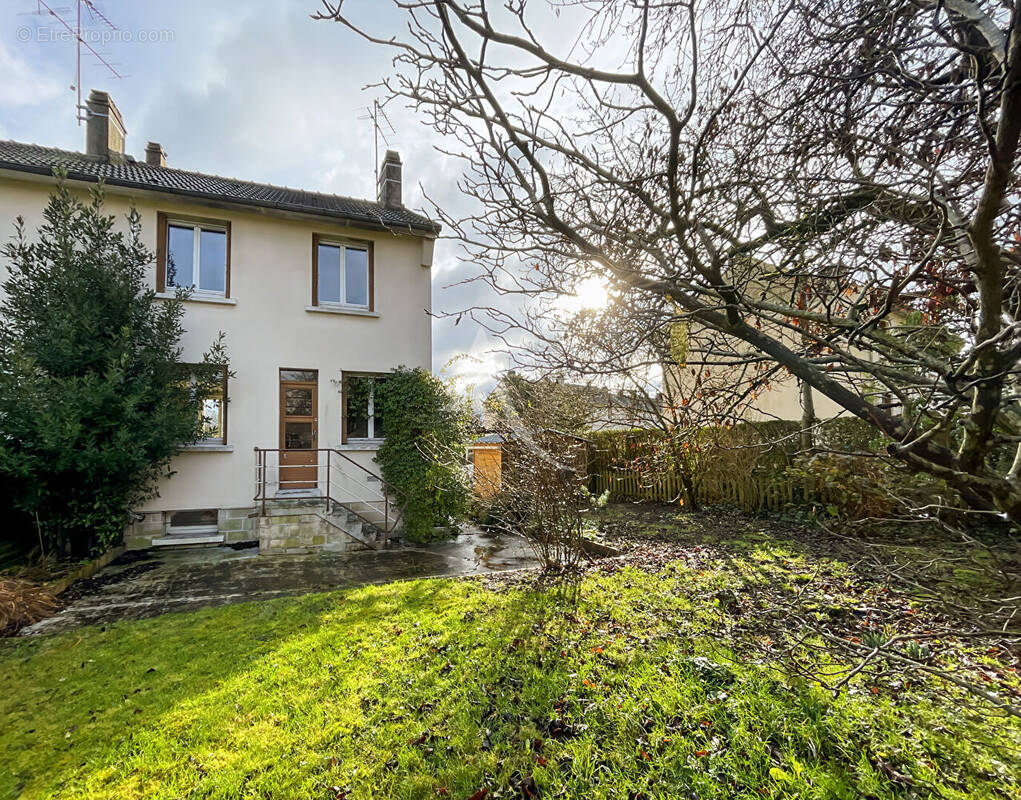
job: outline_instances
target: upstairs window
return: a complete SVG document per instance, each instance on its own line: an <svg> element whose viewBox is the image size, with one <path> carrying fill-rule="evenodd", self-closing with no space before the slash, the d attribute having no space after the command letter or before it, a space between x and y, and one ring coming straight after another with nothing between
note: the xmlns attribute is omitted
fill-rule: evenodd
<svg viewBox="0 0 1021 800"><path fill-rule="evenodd" d="M336 306L372 310L373 302L372 252L370 243L352 243L340 241L330 241L315 234L314 239L313 278L313 305Z"/></svg>
<svg viewBox="0 0 1021 800"><path fill-rule="evenodd" d="M381 410L375 402L376 389L386 378L382 376L349 376L344 379L344 406L345 410L344 431L344 441L382 439L385 435L384 422Z"/></svg>
<svg viewBox="0 0 1021 800"><path fill-rule="evenodd" d="M171 291L177 288L189 289L199 296L229 297L230 227L228 222L205 220L180 219L159 214L158 257L158 291Z"/></svg>

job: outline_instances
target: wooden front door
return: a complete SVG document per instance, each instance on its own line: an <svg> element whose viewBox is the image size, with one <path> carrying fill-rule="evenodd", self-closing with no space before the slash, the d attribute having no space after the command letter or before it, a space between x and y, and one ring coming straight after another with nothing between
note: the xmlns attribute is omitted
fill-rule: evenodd
<svg viewBox="0 0 1021 800"><path fill-rule="evenodd" d="M302 370L280 369L280 489L311 489L317 487L318 459L318 416L317 393L318 375L316 370Z"/></svg>

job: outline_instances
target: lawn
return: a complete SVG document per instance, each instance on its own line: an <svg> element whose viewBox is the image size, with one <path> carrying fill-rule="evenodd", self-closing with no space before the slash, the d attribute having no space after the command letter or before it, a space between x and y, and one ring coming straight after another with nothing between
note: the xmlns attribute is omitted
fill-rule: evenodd
<svg viewBox="0 0 1021 800"><path fill-rule="evenodd" d="M637 555L588 574L578 584L543 589L514 580L422 580L171 615L44 638L0 641L0 797L167 798L676 798L909 797L1014 798L1021 796L1021 724L987 716L987 707L943 686L863 673L837 694L776 669L748 588L765 580L776 592L801 593L822 574L826 597L858 586L853 564L786 540L783 521L733 517L725 537L713 517L643 519L613 510L607 529L627 531ZM1016 674L988 655L982 665L1007 690L1017 690ZM915 601L890 587L876 586L909 618ZM735 617L733 596L748 609Z"/></svg>

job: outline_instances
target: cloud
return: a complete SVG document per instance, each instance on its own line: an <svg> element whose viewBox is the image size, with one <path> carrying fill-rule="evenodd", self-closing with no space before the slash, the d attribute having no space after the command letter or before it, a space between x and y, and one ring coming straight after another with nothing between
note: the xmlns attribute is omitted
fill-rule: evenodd
<svg viewBox="0 0 1021 800"><path fill-rule="evenodd" d="M169 31L163 42L112 43L105 49L127 77L118 81L89 59L83 61L83 87L110 91L126 120L128 152L141 158L146 140L162 142L172 166L358 197L374 197L373 128L363 115L377 93L362 88L392 74L391 52L366 43L337 23L310 20L318 2L281 3L276 0L251 0L243 4L217 4L202 0L182 0L172 4L98 4L124 31ZM0 32L0 67L6 78L0 85L0 134L14 139L81 150L85 131L74 122L73 95L61 86L73 82L73 45L58 42L18 45L12 30ZM396 148L404 159L405 203L422 210L428 196L457 217L472 214L471 201L458 190L462 163L434 149L444 142L410 110L393 103L385 109L390 123L379 149ZM486 391L507 363L506 356L490 352L500 345L468 317L456 326L452 318L433 320L433 367L438 373L454 357L449 373ZM516 306L520 300L496 297L483 283L457 284L476 270L452 240L437 243L433 273L433 310L453 312L480 305ZM405 24L391 5L375 0L348 0L348 5L370 16L380 29L396 31Z"/></svg>
<svg viewBox="0 0 1021 800"><path fill-rule="evenodd" d="M55 79L41 71L36 69L9 49L4 43L0 41L0 73L4 76L0 84L0 109L15 106L30 106L44 104L62 94L61 87Z"/></svg>

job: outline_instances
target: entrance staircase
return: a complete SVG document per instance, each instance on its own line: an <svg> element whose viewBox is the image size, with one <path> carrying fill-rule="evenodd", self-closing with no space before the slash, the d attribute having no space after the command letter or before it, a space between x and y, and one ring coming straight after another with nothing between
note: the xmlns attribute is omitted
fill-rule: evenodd
<svg viewBox="0 0 1021 800"><path fill-rule="evenodd" d="M363 549L377 550L392 546L399 541L404 507L401 494L378 475L340 450L327 449L307 450L300 475L286 465L280 467L280 449L256 448L256 502L259 515L257 523L261 553L338 552ZM309 480L312 467L315 471L315 481Z"/></svg>

